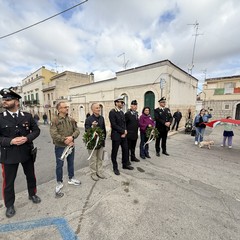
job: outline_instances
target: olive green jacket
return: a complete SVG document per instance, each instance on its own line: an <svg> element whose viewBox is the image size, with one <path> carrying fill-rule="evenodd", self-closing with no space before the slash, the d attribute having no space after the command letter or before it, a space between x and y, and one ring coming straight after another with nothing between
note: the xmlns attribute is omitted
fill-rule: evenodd
<svg viewBox="0 0 240 240"><path fill-rule="evenodd" d="M64 142L66 137L71 136L75 139L79 136L80 132L77 126L77 122L72 118L68 116L64 117L62 117L58 115L58 116L55 117L51 123L50 128L50 134L53 140L53 143L57 146L65 147L66 145Z"/></svg>

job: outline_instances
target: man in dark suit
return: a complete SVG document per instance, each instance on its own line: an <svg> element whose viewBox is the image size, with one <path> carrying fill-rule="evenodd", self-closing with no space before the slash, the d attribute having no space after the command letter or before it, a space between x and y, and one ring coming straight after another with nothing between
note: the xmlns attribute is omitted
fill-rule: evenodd
<svg viewBox="0 0 240 240"><path fill-rule="evenodd" d="M14 204L15 200L14 183L17 173L19 163L21 163L27 180L29 199L34 203L40 203L41 199L36 194L36 180L34 171L34 167L33 144L33 140L39 136L40 130L34 120L30 113L19 111L19 102L20 96L9 88L10 89L2 89L0 93L2 96L2 105L6 110L0 114L0 138L1 154L0 163L2 164L3 184L3 197L6 208L6 216L11 217L15 215L15 211Z"/></svg>
<svg viewBox="0 0 240 240"><path fill-rule="evenodd" d="M173 120L172 115L169 108L166 108L166 99L167 98L163 97L158 101L159 103L159 107L154 110L154 116L156 123L156 128L157 128L159 132L159 136L156 139L155 146L156 152L156 156L160 156L160 139L161 141L162 153L168 156L169 156L166 149L166 144L168 131L170 130L170 126Z"/></svg>
<svg viewBox="0 0 240 240"><path fill-rule="evenodd" d="M134 100L131 102L131 106L130 108L125 114L126 126L128 134L127 132L127 134L128 148L130 152L131 161L139 162L140 160L136 158L135 154L135 150L138 137L138 132L139 122L137 108L137 102L138 101Z"/></svg>
<svg viewBox="0 0 240 240"><path fill-rule="evenodd" d="M111 126L111 131L112 149L111 158L113 166L113 170L116 175L119 175L120 173L118 169L117 158L117 153L120 145L121 145L122 153L122 165L123 169L133 170L134 169L129 161L128 147L127 142L127 134L125 118L122 108L125 103L122 97L120 97L114 100L115 106L115 108L110 111L109 114L109 118Z"/></svg>
<svg viewBox="0 0 240 240"><path fill-rule="evenodd" d="M173 127L172 125L172 130L174 130L176 124L176 131L178 131L179 124L182 117L182 114L179 110L178 108L177 111L173 114L174 122Z"/></svg>

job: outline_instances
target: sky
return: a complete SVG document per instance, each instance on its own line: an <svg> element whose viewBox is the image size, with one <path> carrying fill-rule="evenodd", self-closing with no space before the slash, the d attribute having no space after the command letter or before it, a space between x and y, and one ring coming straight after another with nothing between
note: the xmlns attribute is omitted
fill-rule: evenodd
<svg viewBox="0 0 240 240"><path fill-rule="evenodd" d="M19 85L23 79L42 66L48 69L60 72L65 71L74 71L82 73L94 73L96 82L114 77L118 71L168 59L188 73L193 61L192 75L199 80L199 90L205 78L240 75L240 46L239 42L240 34L240 0L203 0L199 1L185 0L150 0L146 1L132 0L89 0L77 7L65 13L33 27L8 37L2 38L4 36L43 20L82 2L77 0L0 0L0 89L6 87ZM197 33L195 51L193 51L196 32Z"/></svg>

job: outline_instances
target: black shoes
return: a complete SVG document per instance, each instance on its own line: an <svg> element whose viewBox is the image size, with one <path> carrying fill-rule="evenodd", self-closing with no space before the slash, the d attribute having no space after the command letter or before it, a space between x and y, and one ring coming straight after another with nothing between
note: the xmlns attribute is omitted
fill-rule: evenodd
<svg viewBox="0 0 240 240"><path fill-rule="evenodd" d="M160 153L158 152L156 152L156 156L160 157Z"/></svg>
<svg viewBox="0 0 240 240"><path fill-rule="evenodd" d="M131 170L135 169L131 166L129 165L128 166L124 166L121 168Z"/></svg>
<svg viewBox="0 0 240 240"><path fill-rule="evenodd" d="M16 212L14 208L14 206L11 206L7 208L6 213L6 217L10 218L14 216Z"/></svg>
<svg viewBox="0 0 240 240"><path fill-rule="evenodd" d="M120 173L118 169L114 169L113 172L114 170L115 175L120 175Z"/></svg>
<svg viewBox="0 0 240 240"><path fill-rule="evenodd" d="M140 162L140 160L135 157L134 159L131 159L131 161L138 162Z"/></svg>
<svg viewBox="0 0 240 240"><path fill-rule="evenodd" d="M34 196L29 196L29 200L32 200L33 203L37 204L41 202L41 199L36 195L32 195Z"/></svg>
<svg viewBox="0 0 240 240"><path fill-rule="evenodd" d="M143 156L139 156L143 159L147 158L144 156Z"/></svg>
<svg viewBox="0 0 240 240"><path fill-rule="evenodd" d="M152 158L148 155L150 154L146 155L146 158Z"/></svg>
<svg viewBox="0 0 240 240"><path fill-rule="evenodd" d="M166 152L162 152L162 154L169 156L170 155Z"/></svg>

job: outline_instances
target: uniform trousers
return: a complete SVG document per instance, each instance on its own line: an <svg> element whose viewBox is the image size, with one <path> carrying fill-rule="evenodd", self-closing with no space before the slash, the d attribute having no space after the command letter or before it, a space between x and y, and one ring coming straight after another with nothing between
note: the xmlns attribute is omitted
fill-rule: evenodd
<svg viewBox="0 0 240 240"><path fill-rule="evenodd" d="M102 163L103 153L103 147L102 147L99 149L94 150L94 151L89 161L89 164L91 175L97 174L97 173L101 174L103 171ZM91 154L92 150L88 150L89 155Z"/></svg>
<svg viewBox="0 0 240 240"><path fill-rule="evenodd" d="M122 166L124 167L130 165L129 160L128 146L127 142L127 138L122 138L118 141L112 140L112 147L111 158L114 170L118 169L117 156L118 150L120 145L121 145L122 155Z"/></svg>
<svg viewBox="0 0 240 240"><path fill-rule="evenodd" d="M155 148L157 153L161 152L160 151L160 140L161 142L162 151L163 153L166 152L166 143L167 139L168 131L159 131L159 134L157 138L156 137Z"/></svg>
<svg viewBox="0 0 240 240"><path fill-rule="evenodd" d="M17 164L2 164L3 187L2 189L4 202L7 208L14 205L15 199L14 183L16 177L19 164L20 163L15 163ZM29 196L32 196L36 194L36 179L34 171L34 163L32 160L28 160L28 161L21 163L24 171L24 173L26 176L28 191Z"/></svg>
<svg viewBox="0 0 240 240"><path fill-rule="evenodd" d="M130 152L130 154L131 160L135 160L136 156L135 158L135 151L137 140L138 139L133 140L128 138L127 140L128 144L128 148Z"/></svg>

